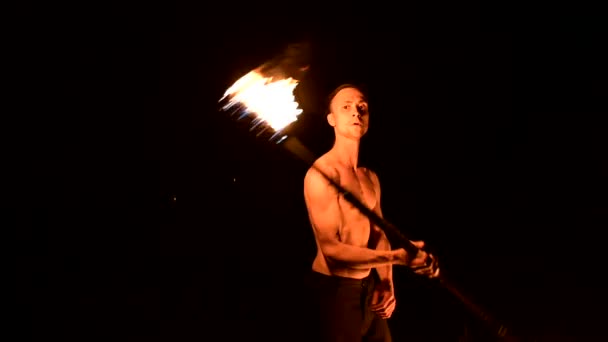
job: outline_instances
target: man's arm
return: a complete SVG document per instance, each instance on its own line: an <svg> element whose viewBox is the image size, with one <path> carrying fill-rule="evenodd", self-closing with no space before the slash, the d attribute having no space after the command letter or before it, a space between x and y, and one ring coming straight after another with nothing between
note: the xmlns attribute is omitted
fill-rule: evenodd
<svg viewBox="0 0 608 342"><path fill-rule="evenodd" d="M388 265L380 266L376 267L377 272L381 281L385 281L392 286L393 282L393 270L392 263ZM391 247L390 243L384 232L378 227L375 226L371 229L378 230L376 234L379 234L379 238L378 242L376 246L376 250L381 251L390 251Z"/></svg>
<svg viewBox="0 0 608 342"><path fill-rule="evenodd" d="M415 259L414 262L418 267L413 271L416 273L433 277L437 277L439 274L439 269L436 260L436 258L422 251L415 256L411 256L410 260ZM373 224L372 225L372 231L375 235L375 248L378 250L391 250L390 243L384 231L379 227ZM373 184L376 196L376 205L373 210L378 217L383 218L383 215L381 207L381 189L379 180L377 176L373 171L369 170L369 174ZM381 281L393 289L393 272L392 265L382 266L376 267L377 272ZM419 248L424 248L424 241L410 241ZM434 262L428 264L429 257Z"/></svg>
<svg viewBox="0 0 608 342"><path fill-rule="evenodd" d="M381 207L381 186L377 175L373 171L369 170L370 178L374 187L376 198L376 205L373 209L374 213L379 217L383 219L383 215ZM390 251L391 247L390 243L384 231L379 227L373 224L372 225L372 230L377 237L375 249L381 251ZM385 265L383 266L376 267L377 272L381 282L385 282L393 288L393 269L392 265Z"/></svg>
<svg viewBox="0 0 608 342"><path fill-rule="evenodd" d="M396 264L407 264L407 256L404 249L398 249L394 251L387 249L376 249L359 247L343 243L339 239L340 210L338 204L339 193L335 189L323 175L313 167L307 173L304 180L304 194L310 220L315 232L322 251L325 256L333 261L355 269L365 269Z"/></svg>

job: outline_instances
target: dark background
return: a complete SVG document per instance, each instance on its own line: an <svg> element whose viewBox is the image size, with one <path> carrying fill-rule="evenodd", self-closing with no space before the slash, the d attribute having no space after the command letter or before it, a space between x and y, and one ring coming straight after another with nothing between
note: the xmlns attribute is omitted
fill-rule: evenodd
<svg viewBox="0 0 608 342"><path fill-rule="evenodd" d="M16 197L7 198L7 208L17 233L16 253L17 319L25 324L21 332L42 341L54 336L66 341L104 341L297 340L303 319L303 281L315 251L302 197L302 179L307 167L290 155L252 136L218 111L217 100L236 79L283 50L288 43L305 40L312 44L311 69L296 90L303 112L295 135L317 154L331 147L332 134L321 115L325 95L334 87L348 80L363 83L371 90L371 129L363 144L362 160L377 171L382 182L385 217L416 239L425 239L441 256L446 273L473 298L530 339L538 341L592 341L606 339L602 239L606 223L607 162L605 148L606 55L601 51L607 32L597 11L556 5L528 6L522 8L465 4L402 5L394 8L371 4L318 5L306 4L227 4L217 7L181 3L166 5L143 3L102 6L37 8L24 5L20 12L32 25L20 25L29 38L20 42L34 52L22 55L29 77L22 82L41 94L23 105L27 134L22 137ZM390 322L396 341L456 341L466 328L474 336L484 329L441 289L396 268L398 308ZM45 110L27 112L37 104Z"/></svg>

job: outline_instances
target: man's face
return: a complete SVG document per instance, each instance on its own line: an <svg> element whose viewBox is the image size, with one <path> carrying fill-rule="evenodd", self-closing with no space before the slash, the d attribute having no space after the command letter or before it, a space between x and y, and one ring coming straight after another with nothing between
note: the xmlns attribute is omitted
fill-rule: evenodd
<svg viewBox="0 0 608 342"><path fill-rule="evenodd" d="M367 132L369 125L369 116L367 99L357 88L343 88L334 97L331 103L331 113L328 114L328 123L335 128L336 134L338 134L353 138L361 138Z"/></svg>

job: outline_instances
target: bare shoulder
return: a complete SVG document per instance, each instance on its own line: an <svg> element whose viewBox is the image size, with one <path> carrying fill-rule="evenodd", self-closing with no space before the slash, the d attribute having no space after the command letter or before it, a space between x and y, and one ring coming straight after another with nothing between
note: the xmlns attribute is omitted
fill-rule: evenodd
<svg viewBox="0 0 608 342"><path fill-rule="evenodd" d="M365 167L360 167L359 169L370 179L375 186L379 187L380 185L379 178L376 172L373 170L369 168Z"/></svg>
<svg viewBox="0 0 608 342"><path fill-rule="evenodd" d="M337 170L333 164L331 158L328 154L324 154L316 160L313 164L308 170L305 176L305 180L323 178L323 176L327 176L333 178L338 177L339 175Z"/></svg>

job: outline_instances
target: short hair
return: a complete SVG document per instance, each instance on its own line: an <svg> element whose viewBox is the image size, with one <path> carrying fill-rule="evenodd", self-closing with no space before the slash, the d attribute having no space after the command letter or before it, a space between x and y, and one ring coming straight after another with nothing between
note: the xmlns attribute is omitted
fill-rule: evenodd
<svg viewBox="0 0 608 342"><path fill-rule="evenodd" d="M331 105L332 101L337 94L339 92L344 89L348 88L352 88L356 89L361 92L366 100L367 100L368 96L367 93L365 86L359 84L353 83L343 83L330 92L326 100L326 107L325 105L326 114L328 114L332 112Z"/></svg>

